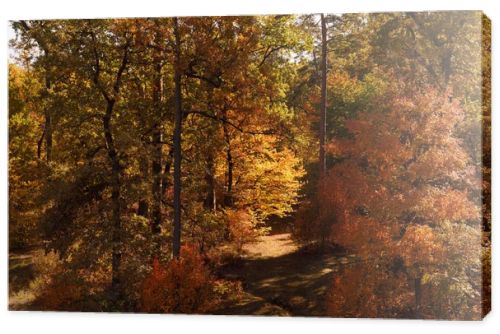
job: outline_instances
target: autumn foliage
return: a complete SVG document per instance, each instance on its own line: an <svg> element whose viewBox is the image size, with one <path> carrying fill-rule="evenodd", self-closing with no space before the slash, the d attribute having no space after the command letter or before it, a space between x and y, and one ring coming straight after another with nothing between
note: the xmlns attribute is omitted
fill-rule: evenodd
<svg viewBox="0 0 500 334"><path fill-rule="evenodd" d="M449 12L130 18L83 20L20 20L10 21L9 86L9 306L13 309L167 313L233 313L238 312L336 316L477 319L487 312L489 301L491 252L490 175L490 22L479 12ZM242 305L234 301L244 295Z"/></svg>
<svg viewBox="0 0 500 334"><path fill-rule="evenodd" d="M184 245L181 250L181 258L171 260L168 264L162 265L156 257L153 261L153 267L150 274L143 283L141 309L143 312L154 313L201 313L209 311L216 305L216 301L213 288L214 278L210 273L202 257L196 248L191 245Z"/></svg>
<svg viewBox="0 0 500 334"><path fill-rule="evenodd" d="M372 108L346 124L352 137L333 141L328 148L332 154L342 157L342 161L333 167L320 185L320 194L323 218L335 217L329 224L331 240L356 252L362 264L345 270L344 276L337 278L330 295L329 309L332 315L348 314L352 316L379 317L400 315L437 318L479 317L478 301L479 295L473 283L480 271L481 234L480 215L480 178L470 160L461 140L456 133L464 114L449 92L440 93L428 86L423 93L400 82L388 90Z"/></svg>
<svg viewBox="0 0 500 334"><path fill-rule="evenodd" d="M50 283L43 290L37 300L38 305L45 310L62 311L80 311L84 308L81 302L84 297L85 289L82 283L70 275L65 275L61 275L54 277Z"/></svg>

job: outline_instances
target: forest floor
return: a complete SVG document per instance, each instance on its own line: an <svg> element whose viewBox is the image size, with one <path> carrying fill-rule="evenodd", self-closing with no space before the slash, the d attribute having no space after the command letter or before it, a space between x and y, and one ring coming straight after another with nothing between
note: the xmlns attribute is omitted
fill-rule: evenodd
<svg viewBox="0 0 500 334"><path fill-rule="evenodd" d="M221 278L233 281L241 281L243 290L240 298L229 300L212 314L239 315L269 315L292 316L326 316L326 298L336 272L346 265L355 261L354 257L333 249L319 251L315 248L301 248L292 238L290 233L279 231L258 238L256 242L245 245L243 249L244 255L238 260L219 269L218 273ZM42 250L35 250L21 254L9 254L9 309L14 310L26 309L35 298L34 292L37 288L36 274L33 265L33 259L44 255Z"/></svg>
<svg viewBox="0 0 500 334"><path fill-rule="evenodd" d="M240 261L222 268L220 273L223 278L242 281L244 290L242 298L238 301L223 306L216 314L261 315L306 316L326 316L326 299L328 291L333 282L333 276L342 266L355 261L353 257L337 251L323 251L300 249L291 237L291 233L280 233L260 237L255 243L248 244L244 248L244 255Z"/></svg>
<svg viewBox="0 0 500 334"><path fill-rule="evenodd" d="M36 296L34 291L35 289L32 283L35 279L35 271L33 261L34 258L43 254L43 250L34 250L23 253L19 253L9 254L9 303L8 305L10 310L21 310L32 302L33 302Z"/></svg>

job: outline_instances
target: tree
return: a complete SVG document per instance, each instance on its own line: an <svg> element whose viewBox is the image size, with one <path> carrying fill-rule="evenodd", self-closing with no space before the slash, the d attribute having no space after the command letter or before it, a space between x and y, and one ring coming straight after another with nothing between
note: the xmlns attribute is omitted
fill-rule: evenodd
<svg viewBox="0 0 500 334"><path fill-rule="evenodd" d="M191 34L187 42L192 44L196 54L190 55L186 72L186 86L185 107L186 120L192 125L185 132L185 138L192 138L197 144L185 158L194 161L186 165L189 175L203 176L199 181L207 184L200 189L198 183L193 181L188 193L202 192L204 206L215 215L220 215L219 209L241 208L244 203L248 203L246 196L240 196L242 191L250 195L255 182L242 183L244 171L251 175L258 175L247 169L246 162L250 155L257 172L261 164L267 164L268 159L259 149L262 141L272 142L281 147L293 142L293 137L286 134L298 125L297 120L292 119L294 111L287 108L286 102L288 86L287 80L294 74L295 66L286 62L291 49L302 49L299 31L294 28L293 17L283 17L261 18L250 17L238 18L230 17L198 19L190 19L185 22L191 26ZM295 201L293 192L285 195L285 204ZM198 156L206 156L205 160L194 164ZM285 168L294 170L297 166L287 164ZM291 180L290 188L295 188L295 182ZM258 144L249 146L245 141ZM195 202L195 198L186 202ZM190 210L188 203L185 210ZM259 216L268 217L267 213ZM288 186L288 179L284 183ZM242 188L244 184L248 189Z"/></svg>
<svg viewBox="0 0 500 334"><path fill-rule="evenodd" d="M112 38L111 42L119 44L116 47L119 59L118 66L113 74L113 68L105 65L108 69L108 74L110 77L103 79L101 53L106 52L99 48L105 39L101 32L90 29L89 49L93 56L92 73L92 79L95 86L105 100L106 105L104 114L102 118L102 125L106 145L106 149L111 165L111 185L112 215L112 282L111 287L112 291L113 301L118 301L122 294L121 280L122 242L121 193L121 179L122 167L119 160L119 153L115 145L114 135L111 123L114 112L114 108L120 93L124 73L129 63L129 54L132 41L132 35L127 31L117 30ZM120 29L120 23L116 22L117 28Z"/></svg>
<svg viewBox="0 0 500 334"><path fill-rule="evenodd" d="M241 255L244 244L267 232L271 223L294 220L293 233L300 242L321 244L317 251L345 250L360 264L347 267L335 277L327 305L333 315L473 318L478 316L479 239L483 228L484 272L488 267L489 228L489 153L488 128L490 81L481 81L481 71L489 72L488 44L481 55L481 36L487 43L488 25L484 22L482 35L477 12L320 15L291 15L29 21L12 22L18 36L11 42L17 59L9 67L9 232L11 250L42 246L49 255L36 258L47 262L35 300L42 309L129 311L210 311L235 284L215 279L210 271L226 260L226 251L233 258Z"/></svg>
<svg viewBox="0 0 500 334"><path fill-rule="evenodd" d="M321 13L321 82L321 91L320 114L320 128L319 135L320 133L319 147L320 145L319 151L320 177L324 177L326 170L325 144L326 142L326 122L327 100L327 55L328 51L327 46L327 29L325 15Z"/></svg>
<svg viewBox="0 0 500 334"><path fill-rule="evenodd" d="M328 148L331 153L343 157L342 161L331 169L321 189L322 205L328 217L332 217L332 239L340 245L355 250L363 262L357 273L365 278L357 283L372 287L360 294L357 285L351 284L337 292L333 289L330 304L333 315L346 311L361 298L372 296L365 313L357 316L397 316L409 308L415 317L450 318L460 317L471 318L480 316L477 287L473 283L480 270L480 180L474 172L473 163L468 156L463 143L456 133L464 114L456 100L428 86L419 91L396 80L387 80L394 82L369 110L358 115L356 119L348 121L347 127L353 137L340 141L332 142ZM391 270L396 278L392 280L380 274ZM409 293L414 294L413 302L406 297ZM345 282L340 278L334 289ZM406 286L405 279L415 282Z"/></svg>
<svg viewBox="0 0 500 334"><path fill-rule="evenodd" d="M23 68L13 64L9 64L9 213L9 250L29 248L40 243L40 237L36 234L37 229L36 220L32 218L40 215L40 210L37 206L37 196L32 196L39 193L43 185L40 180L46 173L46 168L41 167L37 154L38 131L43 125L42 111L37 102L38 91L42 89L40 79L31 75Z"/></svg>
<svg viewBox="0 0 500 334"><path fill-rule="evenodd" d="M20 21L14 24L14 28L18 30L23 36L28 44L31 39L36 43L43 53L38 58L36 63L43 68L44 76L44 88L41 92L42 98L45 102L45 108L44 113L45 121L42 134L38 142L38 148L37 153L39 159L41 155L42 144L45 140L46 160L49 164L52 160L53 132L53 115L52 105L50 101L50 96L55 75L53 72L53 47L52 43L56 43L52 35L46 33L50 29L51 23L39 21L34 21L29 23L26 21Z"/></svg>
<svg viewBox="0 0 500 334"><path fill-rule="evenodd" d="M164 108L163 76L162 69L164 64L163 39L165 38L160 27L161 22L155 21L154 41L153 70L153 77L152 100L154 111L152 130L153 157L151 169L152 177L152 192L153 196L152 215L152 221L151 226L153 235L161 233L162 217L162 208L163 190L161 186L162 172L162 129L161 125L165 107Z"/></svg>
<svg viewBox="0 0 500 334"><path fill-rule="evenodd" d="M174 94L175 104L175 120L173 142L174 176L174 210L173 233L173 255L176 259L180 254L181 232L181 164L182 154L181 150L183 110L182 105L181 78L181 41L178 18L173 19L175 41L174 48L174 80L175 90Z"/></svg>

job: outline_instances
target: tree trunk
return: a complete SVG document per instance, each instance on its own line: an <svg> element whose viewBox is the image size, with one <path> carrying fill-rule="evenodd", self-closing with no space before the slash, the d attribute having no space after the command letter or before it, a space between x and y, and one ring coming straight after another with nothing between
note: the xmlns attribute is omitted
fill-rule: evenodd
<svg viewBox="0 0 500 334"><path fill-rule="evenodd" d="M140 199L138 204L137 215L147 218L148 217L149 209L148 200L147 202L146 196L144 196ZM146 179L148 179L149 175L149 167L148 160L142 157L139 161L139 169L141 173L142 176Z"/></svg>
<svg viewBox="0 0 500 334"><path fill-rule="evenodd" d="M147 196L147 192L143 191L139 200L137 212L137 215L141 216L148 219L149 211L149 204ZM150 167L149 162L148 155L139 158L139 167L140 173L145 180L149 180ZM144 129L147 127L147 123L145 119L144 114L140 110L139 115L139 123L141 128ZM143 146L143 151L147 152L148 144L145 140L142 144ZM146 94L144 89L141 89L141 96L143 100L146 100Z"/></svg>
<svg viewBox="0 0 500 334"><path fill-rule="evenodd" d="M321 91L320 114L320 136L319 159L319 164L320 178L324 177L326 170L325 141L326 143L326 124L327 92L327 35L326 22L324 14L321 14L321 45L322 49L321 60Z"/></svg>
<svg viewBox="0 0 500 334"><path fill-rule="evenodd" d="M215 180L214 176L215 170L213 153L210 149L207 154L205 170L206 191L206 195L204 201L204 207L209 210L214 211L216 210L216 205Z"/></svg>
<svg viewBox="0 0 500 334"><path fill-rule="evenodd" d="M45 138L45 134L46 130L45 129L45 125L41 136L37 143L37 155L38 159L41 159L42 146Z"/></svg>
<svg viewBox="0 0 500 334"><path fill-rule="evenodd" d="M174 175L174 196L173 200L174 210L173 233L173 240L172 244L173 248L173 254L174 258L178 258L180 255L181 233L181 164L182 154L181 150L182 120L183 116L182 111L181 73L180 62L180 36L178 19L176 16L173 20L174 26L174 36L175 38L174 53L175 58L174 63L174 83L175 89L174 93L175 105L175 118L173 142Z"/></svg>
<svg viewBox="0 0 500 334"><path fill-rule="evenodd" d="M153 146L152 163L152 177L153 181L152 188L153 201L152 208L152 233L158 235L161 231L162 215L161 211L162 205L162 191L161 187L162 179L162 135L161 131L162 107L163 83L161 71L162 67L161 63L163 54L159 51L156 51L157 53L154 61L155 65L153 89L153 105L154 109L152 137ZM157 44L160 38L158 32L156 36Z"/></svg>
<svg viewBox="0 0 500 334"><path fill-rule="evenodd" d="M49 164L52 160L52 145L53 147L52 135L53 131L52 130L52 120L51 116L50 109L49 107L46 107L45 114L45 126L44 133L45 131L46 151L46 159ZM47 84L49 90L50 88L50 83L47 78Z"/></svg>
<svg viewBox="0 0 500 334"><path fill-rule="evenodd" d="M173 157L173 149L172 147L169 151L167 158L165 160L164 169L162 175L162 181L161 186L163 194L162 193L162 198L164 197L167 190L171 185L171 183L169 179L169 176L171 172L171 168Z"/></svg>
<svg viewBox="0 0 500 334"><path fill-rule="evenodd" d="M324 14L321 14L321 62L320 66L321 72L321 93L320 110L319 153L319 178L321 183L326 173L326 156L325 152L326 134L326 119L327 97L327 33L326 22ZM324 246L329 235L330 224L324 219L322 206L320 204L318 213L321 221L321 245Z"/></svg>
<svg viewBox="0 0 500 334"><path fill-rule="evenodd" d="M52 118L50 110L50 105L45 105L45 125L44 130L45 142L45 150L47 162L50 163L52 160ZM50 80L49 74L49 70L45 67L45 88L44 95L47 100L50 95L50 90L52 86L52 82ZM44 51L45 58L48 58L49 53L45 48Z"/></svg>
<svg viewBox="0 0 500 334"><path fill-rule="evenodd" d="M116 100L120 90L121 80L128 63L130 41L129 39L123 47L123 57L115 78L113 86L113 93L111 94L106 90L100 81L100 76L101 70L99 54L96 48L96 38L94 33L91 33L94 50L95 63L93 67L93 80L96 87L101 93L106 102L106 110L102 120L103 129L106 145L106 149L111 165L111 174L110 178L111 192L111 206L112 210L111 225L112 253L112 268L111 297L114 307L119 308L119 303L122 298L121 273L122 247L121 197L121 170L122 170L114 140L111 124L111 120Z"/></svg>
<svg viewBox="0 0 500 334"><path fill-rule="evenodd" d="M111 189L112 211L112 294L112 298L115 302L119 300L121 296L121 279L120 275L121 259L121 231L122 227L121 220L121 205L120 198L121 182L120 178L121 168L114 142L111 126L111 118L115 102L114 100L109 100L107 104L106 112L103 118L103 128L105 137L107 153L111 163Z"/></svg>

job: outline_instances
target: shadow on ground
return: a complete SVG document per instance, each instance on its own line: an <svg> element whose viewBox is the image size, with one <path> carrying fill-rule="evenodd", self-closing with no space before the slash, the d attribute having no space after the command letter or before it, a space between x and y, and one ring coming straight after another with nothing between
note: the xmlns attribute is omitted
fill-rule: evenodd
<svg viewBox="0 0 500 334"><path fill-rule="evenodd" d="M219 268L218 273L220 277L230 280L241 281L244 290L240 299L228 301L212 314L241 315L317 316L326 316L325 304L328 291L333 282L333 277L342 266L355 261L354 257L345 255L342 251L334 249L323 251L300 249L292 239L290 233L279 233L261 237L255 243L244 245L245 254L241 260ZM32 305L35 295L30 286L35 277L33 259L36 255L34 251L27 254L9 254L9 310L20 310L33 309Z"/></svg>
<svg viewBox="0 0 500 334"><path fill-rule="evenodd" d="M333 276L340 266L352 261L352 257L346 256L338 251L316 252L305 252L295 246L292 252L275 256L268 256L265 251L260 251L264 244L268 246L272 244L272 249L279 248L280 244L290 246L291 241L289 233L265 237L258 242L250 253L238 263L222 268L221 274L225 279L242 280L245 295L238 303L224 306L217 314L264 315L307 316L326 316L325 307L325 300L329 289L333 281Z"/></svg>

